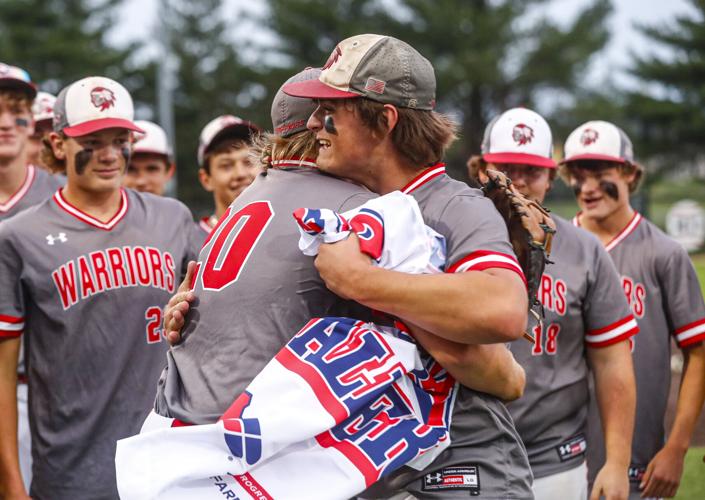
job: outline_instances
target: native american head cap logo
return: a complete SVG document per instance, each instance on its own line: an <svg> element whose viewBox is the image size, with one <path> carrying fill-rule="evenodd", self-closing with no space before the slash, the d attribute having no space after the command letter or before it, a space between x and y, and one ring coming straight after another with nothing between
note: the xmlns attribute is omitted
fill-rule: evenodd
<svg viewBox="0 0 705 500"><path fill-rule="evenodd" d="M338 59L342 56L342 52L339 46L336 46L336 47L329 57L327 61L321 70L325 70L329 68L338 61Z"/></svg>
<svg viewBox="0 0 705 500"><path fill-rule="evenodd" d="M583 146L588 146L596 142L599 137L599 133L595 130L590 128L586 128L583 132L581 136L580 141Z"/></svg>
<svg viewBox="0 0 705 500"><path fill-rule="evenodd" d="M97 87L92 89L90 93L92 103L95 107L100 109L100 111L104 111L111 107L115 105L115 96L112 90L104 87Z"/></svg>
<svg viewBox="0 0 705 500"><path fill-rule="evenodd" d="M525 145L531 142L534 136L534 132L532 128L524 124L521 123L514 126L512 133L512 137L515 142L519 145Z"/></svg>

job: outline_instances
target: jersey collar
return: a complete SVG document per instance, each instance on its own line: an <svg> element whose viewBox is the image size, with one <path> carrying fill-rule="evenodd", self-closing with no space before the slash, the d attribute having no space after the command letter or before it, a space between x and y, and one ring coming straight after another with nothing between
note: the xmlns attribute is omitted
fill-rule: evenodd
<svg viewBox="0 0 705 500"><path fill-rule="evenodd" d="M309 168L316 169L317 167L316 163L314 159L309 158L291 157L293 158L288 158L276 160L272 160L271 163L272 167L281 169L292 168Z"/></svg>
<svg viewBox="0 0 705 500"><path fill-rule="evenodd" d="M201 218L199 222L199 226L209 235L216 225L217 225L218 219L213 213L212 215Z"/></svg>
<svg viewBox="0 0 705 500"><path fill-rule="evenodd" d="M609 242L605 246L605 248L608 252L612 250L636 229L642 219L641 214L635 211L633 216L624 228ZM573 224L578 227L581 227L580 218L582 212L578 212L573 219Z"/></svg>
<svg viewBox="0 0 705 500"><path fill-rule="evenodd" d="M445 163L436 163L423 171L408 183L401 191L405 194L410 194L422 186L428 183L433 179L446 173Z"/></svg>
<svg viewBox="0 0 705 500"><path fill-rule="evenodd" d="M0 212L5 213L9 211L23 198L30 188L36 175L34 165L28 164L26 170L26 176L20 188L4 203L0 203Z"/></svg>
<svg viewBox="0 0 705 500"><path fill-rule="evenodd" d="M53 196L54 200L59 206L63 210L74 217L85 223L100 229L108 231L112 230L124 217L128 210L128 198L124 189L120 188L121 200L120 205L115 215L108 221L104 223L77 208L70 204L63 196L61 187Z"/></svg>

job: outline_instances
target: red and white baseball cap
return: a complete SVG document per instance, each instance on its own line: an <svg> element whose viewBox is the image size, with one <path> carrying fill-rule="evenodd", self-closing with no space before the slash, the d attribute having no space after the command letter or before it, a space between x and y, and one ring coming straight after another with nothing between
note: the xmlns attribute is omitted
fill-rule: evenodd
<svg viewBox="0 0 705 500"><path fill-rule="evenodd" d="M30 99L34 99L37 94L36 85L31 80L30 76L27 71L18 67L0 63L0 88L6 88L23 91L28 95Z"/></svg>
<svg viewBox="0 0 705 500"><path fill-rule="evenodd" d="M223 115L214 119L205 126L200 134L197 155L199 165L203 167L205 156L211 146L215 145L218 141L227 137L238 138L249 142L254 134L260 133L261 129L253 123L232 115Z"/></svg>
<svg viewBox="0 0 705 500"><path fill-rule="evenodd" d="M166 133L158 124L144 120L138 120L134 123L145 132L143 133L136 133L134 137L133 154L145 153L146 154L156 154L165 156L170 159L172 155L170 145Z"/></svg>
<svg viewBox="0 0 705 500"><path fill-rule="evenodd" d="M56 103L56 97L50 93L39 91L32 105L32 113L35 124L39 124L41 122L53 120L55 101Z"/></svg>
<svg viewBox="0 0 705 500"><path fill-rule="evenodd" d="M435 106L435 95L436 85L435 74L431 63L412 47L406 43L393 37L373 34L362 34L343 40L336 46L323 67L319 79L289 83L283 87L283 91L291 96L315 99L338 99L363 97L378 102L408 108L423 110L433 110Z"/></svg>
<svg viewBox="0 0 705 500"><path fill-rule="evenodd" d="M482 157L487 163L496 163L523 164L547 168L556 168L556 163L552 158L552 135L549 125L543 117L534 111L524 108L513 108L494 118L486 127L481 147Z"/></svg>
<svg viewBox="0 0 705 500"><path fill-rule="evenodd" d="M59 94L55 103L53 127L56 132L62 132L70 137L77 137L110 128L122 128L137 132L145 132L133 122L134 114L133 101L128 91L119 83L109 78L92 76L79 80L64 88Z"/></svg>
<svg viewBox="0 0 705 500"><path fill-rule="evenodd" d="M632 142L622 129L611 123L604 121L590 121L576 128L567 138L564 149L564 158L561 163L565 163L580 160L599 160L623 163L628 162L633 164L634 158Z"/></svg>

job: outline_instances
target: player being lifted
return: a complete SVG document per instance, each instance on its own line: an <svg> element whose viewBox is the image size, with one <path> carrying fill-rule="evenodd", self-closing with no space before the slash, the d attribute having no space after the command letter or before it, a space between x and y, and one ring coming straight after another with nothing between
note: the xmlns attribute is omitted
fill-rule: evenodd
<svg viewBox="0 0 705 500"><path fill-rule="evenodd" d="M638 332L638 327L621 289L620 280L608 255L595 237L553 214L557 229L551 253L552 262L544 272L539 297L545 312L543 328L537 326L532 330L536 341L533 346L519 340L510 346L514 355L527 372L527 384L523 397L507 405L527 450L534 477L533 491L537 499L585 499L588 495L587 473L585 463L589 362L594 371L600 413L603 417L608 460L600 472L593 493L609 499L626 498L628 493L627 471L634 418L635 384L628 339ZM548 123L538 114L525 108L513 108L496 117L486 128L482 145L482 155L472 157L468 163L471 178L486 182L485 170L489 168L506 173L520 193L542 204L558 171L552 156L552 135Z"/></svg>
<svg viewBox="0 0 705 500"><path fill-rule="evenodd" d="M134 122L140 129L145 130L143 134L135 133L132 153L124 180L124 186L142 192L148 192L160 196L164 194L168 182L174 174L175 170L171 148L165 131L158 124L148 121L141 120Z"/></svg>
<svg viewBox="0 0 705 500"><path fill-rule="evenodd" d="M637 410L629 476L631 484L631 498L648 497L671 497L675 495L682 475L684 457L705 398L705 307L695 271L686 251L630 206L630 195L636 190L643 175L643 168L634 161L632 143L623 131L612 123L591 120L572 131L565 144L565 156L561 172L575 192L580 211L573 220L575 224L588 230L597 236L612 258L621 277L623 288L640 328L640 334L633 339L632 351L637 385ZM667 440L664 440L664 418L670 385L670 350L671 337L682 350L685 360L675 419ZM604 461L604 447L599 431L601 422L592 404L589 417L588 464L591 479Z"/></svg>
<svg viewBox="0 0 705 500"><path fill-rule="evenodd" d="M188 259L194 257L191 248L194 228L188 209L179 202L120 189L130 153L131 131L139 131L134 122L131 95L117 82L103 77L89 77L71 84L60 93L55 107L51 149L43 152L53 170L66 170L67 184L46 201L0 224L0 313L1 322L0 364L3 368L0 378L0 468L5 499L27 498L20 474L14 444L16 416L14 390L18 348L21 337L26 338L33 454L33 476L30 494L36 498L69 499L116 499L114 460L116 439L136 434L154 399L153 385L161 372L166 345L160 332L161 307L173 292Z"/></svg>
<svg viewBox="0 0 705 500"><path fill-rule="evenodd" d="M253 164L250 157L250 147L253 139L261 130L257 125L231 115L223 115L214 119L203 128L200 135L197 156L199 167L199 179L204 189L213 194L215 211L212 215L202 218L199 222L203 240L208 235L233 201L243 190L251 184L260 170L258 165Z"/></svg>
<svg viewBox="0 0 705 500"><path fill-rule="evenodd" d="M213 287L213 269L198 272L195 291L199 299L185 326L183 344L173 352L163 389L163 407L157 399L157 411L165 416L213 421L294 332L311 317L323 314L353 314L365 320L365 311L347 305L328 291L310 262L296 250L298 236L289 218L292 211L301 206L329 207L338 210L364 202L371 194L354 184L339 181L310 168L272 169L266 177L261 176L231 206L231 216L224 218L201 253L201 269L209 260L205 258L228 234L242 216L260 200L270 200L274 215L262 229L261 238L248 237L257 243L234 283L226 283L217 294ZM408 74L388 89L398 105L379 106L395 113L408 102L400 96L401 89L423 85L409 96L426 109L415 116L410 108L400 112L406 128L426 119L430 127L415 127L409 151L416 156L413 167L400 173L398 165L376 162L380 155L400 157L387 128L376 136L381 143L358 143L372 140L373 135L360 121L351 101L341 102L339 112L332 112L338 105L331 101L327 120L317 112L311 123L321 143L323 133L314 125L324 122L343 139L335 145L337 164L325 167L344 167L346 158L358 162L367 151L375 153L366 169L376 171L381 182L389 165L395 186L401 189L409 180L422 204L449 223L464 220L463 212L455 212L456 204L468 203L478 214L477 241L471 242L459 235L465 246L451 249L452 260L459 263L460 270L481 269L474 260L461 258L470 255L475 244L511 253L503 222L478 191L466 191L467 198L452 195L464 185L450 180L439 165L427 172L420 165L437 163L454 137L454 126L428 108L436 90L432 66L409 46L393 38L366 35L341 42L344 51L362 41L362 51L374 53L373 46L379 43L386 56L411 59L421 80L410 80ZM422 307L431 325L459 336L477 331L484 341L518 337L525 323L526 295L521 277L512 270L498 269L507 273L481 272L439 275L419 300L428 301L428 293L438 293L431 302L441 302L454 312L438 311L438 316ZM456 408L465 432L453 436L462 446L477 445L476 457L464 457L455 449L444 454L445 463L451 462L468 479L467 488L480 490L472 480L481 477L482 491L518 497L530 496L530 473L525 453L506 410L495 397L467 390ZM458 344L418 330L418 337L423 346L451 371L468 377L462 381L482 391L517 397L523 387L523 373L503 346ZM465 306L477 299L464 284L475 280L492 290L499 287L510 301L482 318L495 327L494 318L500 318L495 328L479 327L465 319L474 312ZM174 297L167 314L169 330L178 330L189 305L181 299L194 293L184 292ZM443 477L452 467L441 466L434 474L404 472L389 489L404 488L408 482L420 489L423 477ZM503 263L515 270L512 259L498 252L490 255L488 268ZM194 400L206 385L212 394L223 394L222 401ZM277 296L263 302L260 287L279 290ZM449 195L435 207L428 200L436 191ZM405 305L404 319L414 318L415 305ZM365 179L384 191L394 190L394 186ZM351 240L358 266L366 267L368 262L360 263L356 240ZM233 370L233 359L242 360L242 369ZM206 351L208 345L218 345L220 351ZM275 130L289 131L288 127L276 124ZM493 453L502 454L501 467ZM408 292L414 283L403 284ZM236 312L231 304L242 304ZM303 129L305 118L296 127ZM462 418L467 411L471 421ZM222 336L215 343L212 335ZM242 346L250 346L243 355Z"/></svg>

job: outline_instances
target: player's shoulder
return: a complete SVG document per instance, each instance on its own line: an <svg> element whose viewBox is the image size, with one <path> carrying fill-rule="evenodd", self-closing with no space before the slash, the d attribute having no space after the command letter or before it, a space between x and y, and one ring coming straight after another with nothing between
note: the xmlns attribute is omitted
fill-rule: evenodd
<svg viewBox="0 0 705 500"><path fill-rule="evenodd" d="M47 188L51 190L55 190L65 186L66 182L66 177L61 174L53 174L42 168L32 165L33 170L34 168L35 181L38 185L47 186Z"/></svg>
<svg viewBox="0 0 705 500"><path fill-rule="evenodd" d="M0 238L4 238L12 237L15 239L21 239L23 235L31 233L38 227L45 227L51 219L50 211L54 210L56 203L51 195L49 198L35 205L29 207L23 210L14 216L0 222Z"/></svg>
<svg viewBox="0 0 705 500"><path fill-rule="evenodd" d="M139 192L125 187L124 189L128 197L128 202L131 206L140 208L147 212L158 213L163 213L168 217L170 213L172 217L176 214L186 214L191 218L190 211L186 205L179 200L169 197L155 195L151 193Z"/></svg>
<svg viewBox="0 0 705 500"><path fill-rule="evenodd" d="M636 230L639 237L636 242L640 248L649 252L657 265L667 262L675 262L681 259L690 259L688 253L683 246L664 232L654 223L643 216Z"/></svg>
<svg viewBox="0 0 705 500"><path fill-rule="evenodd" d="M551 216L556 225L556 238L567 240L568 239L578 242L581 247L596 248L602 248L603 246L598 237L589 231L581 227L576 226L573 221L564 218L551 212Z"/></svg>

